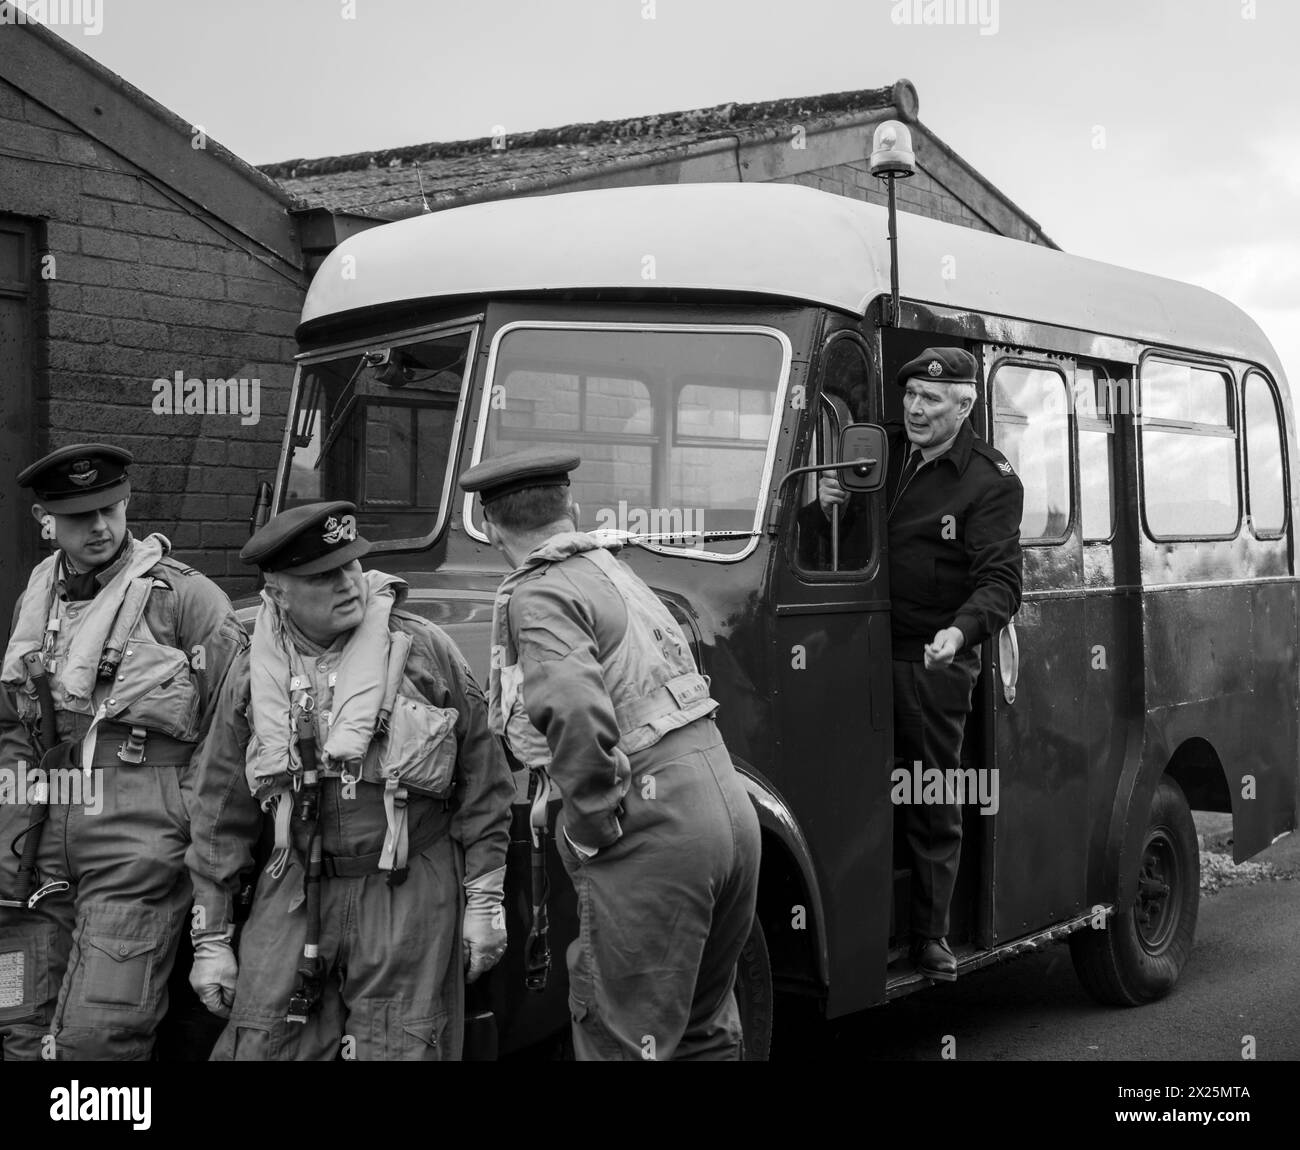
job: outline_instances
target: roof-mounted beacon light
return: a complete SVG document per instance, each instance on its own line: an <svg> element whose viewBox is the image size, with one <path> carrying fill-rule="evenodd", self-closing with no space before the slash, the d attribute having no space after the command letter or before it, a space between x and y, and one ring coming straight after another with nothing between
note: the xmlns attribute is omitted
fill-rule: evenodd
<svg viewBox="0 0 1300 1150"><path fill-rule="evenodd" d="M906 177L915 174L916 166L910 130L905 124L896 120L889 120L878 124L873 134L872 151L869 164L871 175L887 178Z"/></svg>
<svg viewBox="0 0 1300 1150"><path fill-rule="evenodd" d="M898 325L900 311L897 244L895 180L915 175L916 165L910 130L903 122L888 119L875 127L869 164L871 174L886 181L888 193L888 224L890 251L891 297L889 315L884 319L887 324Z"/></svg>

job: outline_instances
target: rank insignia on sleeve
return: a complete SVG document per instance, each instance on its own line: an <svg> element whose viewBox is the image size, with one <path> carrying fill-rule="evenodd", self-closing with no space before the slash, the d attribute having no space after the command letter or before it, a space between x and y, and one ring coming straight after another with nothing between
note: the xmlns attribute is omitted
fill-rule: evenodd
<svg viewBox="0 0 1300 1150"><path fill-rule="evenodd" d="M997 463L996 465L998 470L1005 475L1013 475L1013 470L1011 464L1005 460Z"/></svg>

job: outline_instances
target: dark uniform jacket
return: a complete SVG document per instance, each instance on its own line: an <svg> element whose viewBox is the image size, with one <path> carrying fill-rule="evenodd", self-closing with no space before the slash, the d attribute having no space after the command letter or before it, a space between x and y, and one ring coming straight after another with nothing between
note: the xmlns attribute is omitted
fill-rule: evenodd
<svg viewBox="0 0 1300 1150"><path fill-rule="evenodd" d="M886 487L894 658L918 662L937 631L954 625L962 631L967 649L996 634L1015 614L1021 601L1022 561L1019 535L1023 503L1023 486L1002 454L978 437L965 419L952 446L941 457L921 465L900 493L898 482L912 447L902 423L887 424L890 450Z"/></svg>

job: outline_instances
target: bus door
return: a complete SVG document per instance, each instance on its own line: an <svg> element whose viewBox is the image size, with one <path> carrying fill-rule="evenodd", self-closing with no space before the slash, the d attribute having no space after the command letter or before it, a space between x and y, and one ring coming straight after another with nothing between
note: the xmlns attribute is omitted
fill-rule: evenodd
<svg viewBox="0 0 1300 1150"><path fill-rule="evenodd" d="M882 559L880 495L854 495L837 521L828 520L817 503L817 475L791 484L786 496L787 545L778 556L773 579L772 676L780 769L773 781L798 820L816 859L830 952L828 1016L859 1009L883 1000L890 922L892 824L888 782L892 749L892 681L886 576ZM871 419L868 354L858 337L847 331L833 334L823 348L816 428L805 464L833 462L842 425Z"/></svg>
<svg viewBox="0 0 1300 1150"><path fill-rule="evenodd" d="M983 352L990 438L1020 478L1025 491L1021 536L1024 561L1024 599L1011 631L985 644L986 681L990 684L992 761L997 776L980 780L993 802L981 803L980 814L993 820L992 922L985 921L982 942L996 945L1080 913L1085 905L1089 819L1088 749L1096 731L1109 725L1109 716L1089 712L1086 602L1074 438L1076 422L1071 416L1076 366L1071 360L987 348ZM1090 469L1098 463L1095 443L1085 447ZM1089 501L1097 479L1089 472Z"/></svg>

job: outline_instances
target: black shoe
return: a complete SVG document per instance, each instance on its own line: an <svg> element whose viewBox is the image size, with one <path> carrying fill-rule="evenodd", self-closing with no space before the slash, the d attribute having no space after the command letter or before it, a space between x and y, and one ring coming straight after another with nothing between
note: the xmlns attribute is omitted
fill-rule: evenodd
<svg viewBox="0 0 1300 1150"><path fill-rule="evenodd" d="M914 945L912 951L912 958L918 972L934 980L950 982L957 980L956 960L945 938L924 940Z"/></svg>

